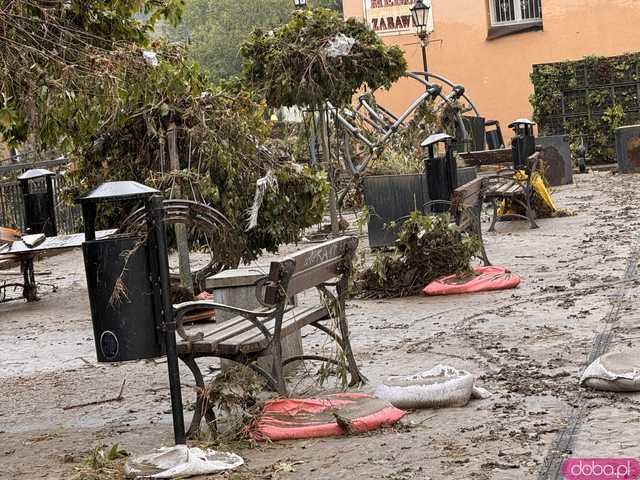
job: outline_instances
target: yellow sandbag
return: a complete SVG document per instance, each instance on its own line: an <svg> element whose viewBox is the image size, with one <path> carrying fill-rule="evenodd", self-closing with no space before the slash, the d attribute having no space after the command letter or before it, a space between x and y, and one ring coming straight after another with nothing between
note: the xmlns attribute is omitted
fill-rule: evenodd
<svg viewBox="0 0 640 480"><path fill-rule="evenodd" d="M558 211L555 205L547 188L543 178L538 172L534 172L532 179L532 184L535 191L544 204L553 212Z"/></svg>

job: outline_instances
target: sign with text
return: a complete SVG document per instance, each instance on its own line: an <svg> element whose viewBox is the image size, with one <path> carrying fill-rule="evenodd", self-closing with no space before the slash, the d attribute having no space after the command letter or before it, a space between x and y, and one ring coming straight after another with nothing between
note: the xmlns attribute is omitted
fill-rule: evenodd
<svg viewBox="0 0 640 480"><path fill-rule="evenodd" d="M415 28L412 21L411 8L415 4L415 0L364 0L365 18L369 25L377 34L382 36L389 35L415 34ZM430 10L427 28L428 33L433 32L433 12ZM431 7L431 0L425 0L424 4Z"/></svg>

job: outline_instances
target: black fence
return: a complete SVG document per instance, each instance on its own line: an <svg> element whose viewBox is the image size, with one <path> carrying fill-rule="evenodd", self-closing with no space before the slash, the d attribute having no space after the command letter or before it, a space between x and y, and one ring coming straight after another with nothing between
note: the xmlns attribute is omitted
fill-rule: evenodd
<svg viewBox="0 0 640 480"><path fill-rule="evenodd" d="M583 60L534 65L532 77L535 89L533 104L541 136L560 135L570 135L574 146L583 142L592 160L597 162L612 161L615 157L615 142L614 129L623 125L634 125L640 123L640 53L613 57L588 57Z"/></svg>
<svg viewBox="0 0 640 480"><path fill-rule="evenodd" d="M19 183L15 178L25 171L34 168L45 168L54 171L53 184L57 226L59 234L67 234L78 233L82 231L82 218L80 208L75 205L68 205L62 201L62 192L65 185L64 168L69 163L64 157L56 159L0 166L0 177L9 178L0 182L0 226L15 228L19 230L24 230L24 207L22 193Z"/></svg>

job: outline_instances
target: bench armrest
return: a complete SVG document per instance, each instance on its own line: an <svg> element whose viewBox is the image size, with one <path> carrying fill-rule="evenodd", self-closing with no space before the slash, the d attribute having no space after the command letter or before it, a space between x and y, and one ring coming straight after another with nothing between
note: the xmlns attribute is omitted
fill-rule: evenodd
<svg viewBox="0 0 640 480"><path fill-rule="evenodd" d="M269 333L262 323L257 319L263 317L269 317L275 315L276 309L253 311L205 300L199 301L184 302L173 306L174 316L176 324L176 330L179 336L184 340L189 342L202 340L204 336L202 332L198 332L196 335L190 336L184 331L184 316L192 311L204 308L211 308L237 314L248 320L252 323L264 334L266 338L269 338Z"/></svg>

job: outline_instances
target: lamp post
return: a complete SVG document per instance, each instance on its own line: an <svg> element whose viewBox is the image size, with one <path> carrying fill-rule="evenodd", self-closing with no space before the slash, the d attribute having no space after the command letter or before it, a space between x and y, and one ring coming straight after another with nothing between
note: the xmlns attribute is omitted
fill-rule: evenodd
<svg viewBox="0 0 640 480"><path fill-rule="evenodd" d="M428 33L427 29L430 7L424 4L423 0L417 0L415 4L411 9L411 13L414 27L416 28L417 35L420 39L421 45L424 72L428 72L427 53L427 46L429 33Z"/></svg>
<svg viewBox="0 0 640 480"><path fill-rule="evenodd" d="M294 5L296 9L302 9L306 8L307 4L307 0L294 0Z"/></svg>

